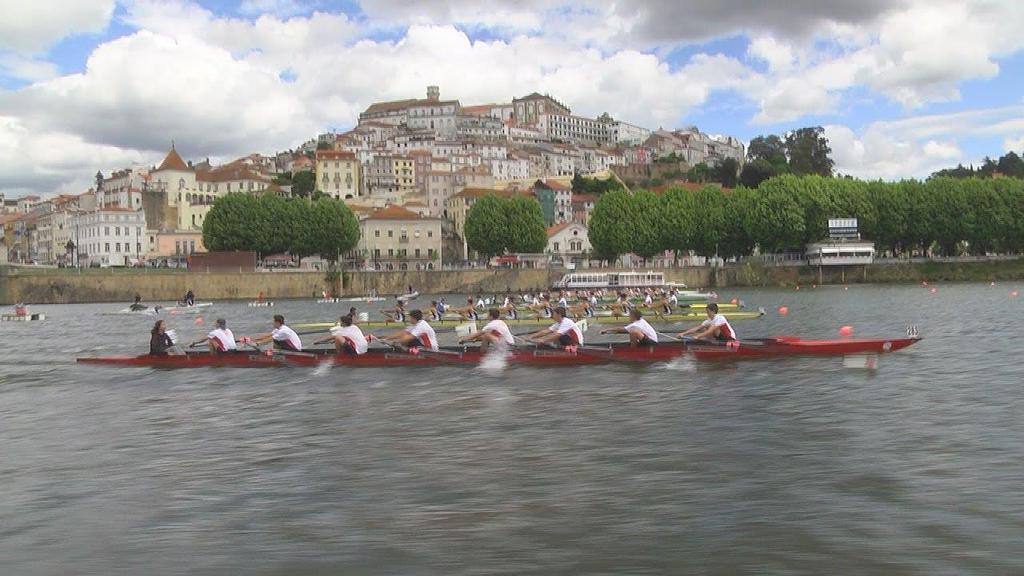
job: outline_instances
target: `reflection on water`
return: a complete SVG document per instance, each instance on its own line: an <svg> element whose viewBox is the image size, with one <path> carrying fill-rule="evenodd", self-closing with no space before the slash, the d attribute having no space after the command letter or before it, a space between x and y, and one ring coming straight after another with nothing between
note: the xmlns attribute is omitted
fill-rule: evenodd
<svg viewBox="0 0 1024 576"><path fill-rule="evenodd" d="M1024 572L1020 543L1024 525L1021 371L1015 359L1022 303L987 285L944 285L934 294L918 287L860 287L735 292L753 306L788 306L789 314L736 325L742 335L797 334L829 338L843 325L853 325L857 335L901 335L909 323L919 325L926 340L905 351L880 358L876 371L844 367L841 359L797 359L712 365L682 359L656 366L535 369L486 363L477 369L312 369L159 371L76 366L73 356L136 352L145 348L150 320L96 315L104 306L38 306L47 322L0 325L0 487L0 563L3 574L610 574L703 573L1004 574ZM265 330L270 315L240 303L218 304L208 317L226 316L238 335ZM335 317L334 307L280 300L274 310L296 323ZM188 317L170 322L186 340L203 332Z"/></svg>

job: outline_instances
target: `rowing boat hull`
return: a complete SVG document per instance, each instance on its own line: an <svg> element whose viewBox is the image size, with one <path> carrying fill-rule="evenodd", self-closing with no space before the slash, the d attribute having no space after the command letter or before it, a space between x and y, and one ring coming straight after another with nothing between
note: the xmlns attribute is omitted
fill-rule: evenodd
<svg viewBox="0 0 1024 576"><path fill-rule="evenodd" d="M839 356L861 354L881 354L893 352L910 346L919 341L920 337L913 337L893 339L851 339L829 340L803 340L792 337L778 337L780 338L756 339L729 343L689 344L689 352L699 359L744 359L785 356Z"/></svg>
<svg viewBox="0 0 1024 576"><path fill-rule="evenodd" d="M232 367L276 367L297 363L282 355L270 355L254 353L231 353L225 354L191 353L184 355L162 355L115 356L84 358L78 358L76 362L84 364L135 367L168 368Z"/></svg>

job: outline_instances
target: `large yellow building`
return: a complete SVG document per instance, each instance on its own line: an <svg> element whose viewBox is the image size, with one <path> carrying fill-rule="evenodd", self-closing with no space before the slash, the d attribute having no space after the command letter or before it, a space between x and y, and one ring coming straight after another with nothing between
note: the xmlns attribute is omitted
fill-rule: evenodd
<svg viewBox="0 0 1024 576"><path fill-rule="evenodd" d="M354 153L346 151L328 150L317 150L316 155L316 189L336 199L354 199L361 196L360 181L361 183L360 164Z"/></svg>
<svg viewBox="0 0 1024 576"><path fill-rule="evenodd" d="M442 235L440 219L429 217L400 206L391 205L376 211L360 221L361 234L358 249L364 257L368 266L382 270L429 270L440 269L441 265Z"/></svg>

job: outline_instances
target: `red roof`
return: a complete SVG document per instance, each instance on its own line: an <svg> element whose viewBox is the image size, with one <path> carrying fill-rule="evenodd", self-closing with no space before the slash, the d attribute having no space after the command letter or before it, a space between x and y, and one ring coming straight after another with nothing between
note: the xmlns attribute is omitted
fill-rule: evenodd
<svg viewBox="0 0 1024 576"><path fill-rule="evenodd" d="M181 157L172 145L172 148L159 167L157 171L171 170L182 171L190 171L190 169Z"/></svg>
<svg viewBox="0 0 1024 576"><path fill-rule="evenodd" d="M552 236L565 229L569 226L569 223L560 223L547 228L547 236Z"/></svg>
<svg viewBox="0 0 1024 576"><path fill-rule="evenodd" d="M368 219L379 220L423 220L425 218L419 214L397 205L391 205L376 211L368 217Z"/></svg>

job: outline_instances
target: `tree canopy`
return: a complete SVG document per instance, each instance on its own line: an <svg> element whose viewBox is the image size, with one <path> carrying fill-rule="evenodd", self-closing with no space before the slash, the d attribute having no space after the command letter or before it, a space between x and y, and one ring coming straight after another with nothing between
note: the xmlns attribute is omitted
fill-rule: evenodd
<svg viewBox="0 0 1024 576"><path fill-rule="evenodd" d="M272 194L257 196L244 193L231 193L216 199L204 221L203 242L211 250L253 250L261 256L285 252L301 257L317 254L328 260L335 260L343 253L355 247L359 238L358 222L350 209L339 200L321 199L312 204L302 199L285 199Z"/></svg>
<svg viewBox="0 0 1024 576"><path fill-rule="evenodd" d="M785 138L785 146L790 168L793 173L798 175L813 174L828 176L832 175L834 163L830 156L832 151L824 134L824 129L818 126L801 128L788 133Z"/></svg>
<svg viewBox="0 0 1024 576"><path fill-rule="evenodd" d="M547 243L547 235L541 206L536 199L524 196L502 198L492 194L488 194L476 200L467 214L464 231L465 239L469 248L487 258L508 252L515 253L539 253L544 251Z"/></svg>

